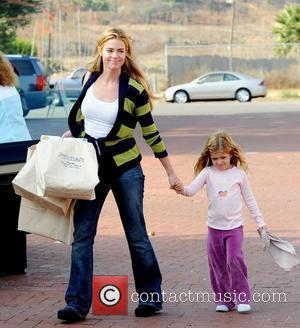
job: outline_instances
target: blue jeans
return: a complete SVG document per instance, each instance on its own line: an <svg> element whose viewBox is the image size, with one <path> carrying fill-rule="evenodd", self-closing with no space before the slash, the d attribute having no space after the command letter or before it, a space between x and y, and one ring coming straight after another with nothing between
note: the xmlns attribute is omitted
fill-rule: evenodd
<svg viewBox="0 0 300 328"><path fill-rule="evenodd" d="M98 218L107 195L111 188L117 204L129 247L131 258L136 290L138 294L153 293L159 297L161 303L161 283L162 279L159 267L151 244L147 234L143 212L144 175L141 166L137 165L122 174L110 184L105 184L101 181L96 188L96 200L88 201L83 200L77 201L74 211L74 241L72 245L71 268L69 283L66 293L65 298L67 305L77 310L80 314L86 315L91 307L92 295L93 257L93 244L97 229Z"/></svg>

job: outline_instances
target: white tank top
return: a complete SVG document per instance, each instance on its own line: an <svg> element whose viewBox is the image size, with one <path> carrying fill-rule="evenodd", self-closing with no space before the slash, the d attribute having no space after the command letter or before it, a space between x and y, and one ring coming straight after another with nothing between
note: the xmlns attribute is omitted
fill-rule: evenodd
<svg viewBox="0 0 300 328"><path fill-rule="evenodd" d="M84 116L85 128L85 132L89 135L95 138L106 137L111 130L115 122L117 116L118 110L118 98L113 102L106 102L99 99L94 96L93 89L93 83L88 89L84 98L81 105L81 111Z"/></svg>

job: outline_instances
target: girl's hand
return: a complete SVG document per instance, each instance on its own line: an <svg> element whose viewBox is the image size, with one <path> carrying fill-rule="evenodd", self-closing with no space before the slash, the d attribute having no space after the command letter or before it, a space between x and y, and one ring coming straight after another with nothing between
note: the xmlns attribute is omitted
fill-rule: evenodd
<svg viewBox="0 0 300 328"><path fill-rule="evenodd" d="M176 193L181 195L185 195L184 188L183 189L177 190L175 188Z"/></svg>
<svg viewBox="0 0 300 328"><path fill-rule="evenodd" d="M73 137L73 136L70 130L66 131L62 136L64 138L69 138Z"/></svg>
<svg viewBox="0 0 300 328"><path fill-rule="evenodd" d="M258 228L259 235L260 234L261 234L263 230L267 231L268 230L266 225L263 226Z"/></svg>
<svg viewBox="0 0 300 328"><path fill-rule="evenodd" d="M268 234L267 236L267 231L266 226L262 226L261 228L260 226L258 230L257 230L259 234L264 246L263 247L264 251L265 250L269 247L270 243L270 240Z"/></svg>

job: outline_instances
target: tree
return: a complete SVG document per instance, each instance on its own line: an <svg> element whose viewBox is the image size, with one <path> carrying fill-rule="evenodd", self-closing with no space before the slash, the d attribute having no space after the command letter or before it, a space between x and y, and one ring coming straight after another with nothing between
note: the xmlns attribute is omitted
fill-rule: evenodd
<svg viewBox="0 0 300 328"><path fill-rule="evenodd" d="M18 27L23 27L30 22L30 14L40 11L40 7L42 0L1 0L0 3L0 51L7 52L11 49L11 45L16 42L16 31Z"/></svg>
<svg viewBox="0 0 300 328"><path fill-rule="evenodd" d="M76 4L80 5L83 9L90 9L94 11L98 11L100 10L105 11L109 11L109 5L107 1L105 0L73 0L73 3Z"/></svg>
<svg viewBox="0 0 300 328"><path fill-rule="evenodd" d="M29 40L18 38L17 38L12 42L10 43L9 47L10 48L6 50L6 53L18 54L25 55L30 55L32 46L31 41ZM35 55L37 54L37 50L35 46L33 50L33 55Z"/></svg>
<svg viewBox="0 0 300 328"><path fill-rule="evenodd" d="M273 34L277 35L277 41L283 44L278 46L274 49L279 56L285 56L298 46L299 48L300 40L300 5L288 5L276 15L275 24L272 30Z"/></svg>

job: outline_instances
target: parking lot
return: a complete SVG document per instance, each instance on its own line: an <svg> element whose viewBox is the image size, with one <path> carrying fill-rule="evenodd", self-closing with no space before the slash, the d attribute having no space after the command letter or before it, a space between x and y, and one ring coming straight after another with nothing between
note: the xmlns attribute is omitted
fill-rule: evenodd
<svg viewBox="0 0 300 328"><path fill-rule="evenodd" d="M258 237L254 223L246 211L246 218L244 251L248 268L250 285L255 296L252 306L253 310L249 315L240 315L235 311L228 313L216 313L212 300L178 299L182 295L210 292L206 254L206 225L207 201L203 193L188 199L177 195L169 189L167 179L161 166L138 136L140 146L144 155L142 164L146 178L145 195L145 213L148 231L159 261L163 277L163 289L168 296L172 293L178 296L177 301L166 300L162 314L149 318L136 318L133 312L136 305L129 297L129 311L128 316L98 316L90 314L85 322L73 325L79 327L169 327L173 328L190 327L239 327L268 328L299 327L300 314L300 275L299 266L286 273L274 263L269 255L262 250L262 244ZM154 114L161 133L167 145L172 163L179 177L187 184L192 178L192 168L203 142L210 133L222 127L232 134L245 149L250 168L249 176L255 196L270 229L273 233L292 242L300 255L300 231L298 218L300 210L299 194L300 176L299 168L300 158L299 146L300 136L300 103L267 104L263 112L258 113L260 102L246 113L226 113L227 108L236 108L235 103L210 103L199 115L203 102L187 104L185 115L174 115L160 114L179 107L170 104L156 108ZM56 311L64 305L64 292L67 285L69 270L70 247L39 236L27 235L27 255L28 263L27 274L0 278L0 328L31 328L66 327L56 319ZM110 194L102 212L94 247L95 257L94 273L98 275L129 275L129 296L134 292L134 284L126 241L113 198ZM30 129L37 136L43 131L60 134L66 127L66 118L58 110L54 118L30 117L26 120ZM214 113L206 114L213 107Z"/></svg>

